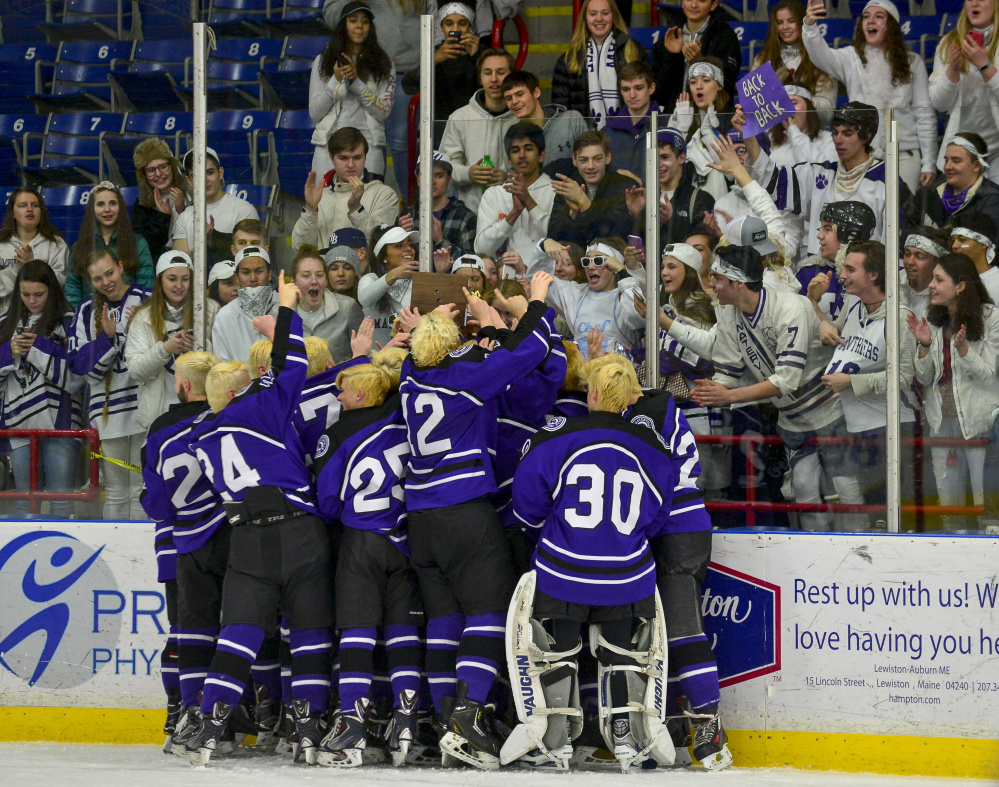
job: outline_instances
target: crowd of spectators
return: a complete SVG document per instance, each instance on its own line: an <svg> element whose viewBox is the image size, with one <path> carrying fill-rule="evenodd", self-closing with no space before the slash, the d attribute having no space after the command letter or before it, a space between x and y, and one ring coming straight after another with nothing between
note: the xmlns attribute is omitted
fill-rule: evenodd
<svg viewBox="0 0 999 787"><path fill-rule="evenodd" d="M999 464L985 458L998 450L999 271L993 266L999 214L999 81L995 64L999 2L967 0L956 24L939 42L931 68L904 41L898 8L889 0L868 1L849 44L837 48L823 36L823 0L783 0L771 6L769 31L760 53L749 63L718 0L685 0L671 11L650 55L628 33L630 11L611 0L584 0L569 46L548 75L519 70L507 50L490 48L480 9L458 2L434 4L438 23L433 178L433 227L421 227L414 195L399 195L416 163L406 160L405 96L419 89L416 7L404 0L327 0L323 16L333 32L310 72L309 113L315 122L313 167L302 190L305 205L289 236L304 331L327 341L334 361L349 358L351 334L371 316L376 343L385 344L419 320L411 303L420 233L432 233L433 271L458 275L512 321L530 275L541 269L556 276L548 300L559 316L557 327L584 355L627 354L641 374L658 358L661 386L671 391L697 434L731 435L733 412L755 412L787 445L786 500L884 505L886 401L884 281L898 275L904 312L900 350L903 435L948 439L928 449L926 478L903 482L904 493L950 505L982 505L999 486ZM133 150L138 184L100 183L93 189L76 242L69 248L35 188L12 192L0 232L0 384L5 428L96 428L102 437L106 518L141 518L134 475L119 463L138 464L142 437L150 422L176 401L172 361L193 348L191 155L179 162L163 140L149 138ZM247 361L261 322L278 309L269 239L252 205L225 191L225 151L208 149L206 176L210 349L222 361ZM785 85L797 113L765 134L743 135L747 117L736 96L737 75L767 61ZM892 106L899 121L901 259L885 259L885 110ZM51 492L74 488L76 445L55 440L42 442L40 479ZM710 500L732 495L731 449L704 445L702 483ZM808 529L877 527L882 514L809 512L796 520ZM661 267L659 336L645 337L646 263ZM645 136L651 112L659 112L658 187L644 182ZM18 489L28 489L27 442L11 439L8 453ZM643 249L647 200L658 202L660 249ZM120 188L139 185L136 204L125 205ZM543 104L541 84L550 76L552 102ZM52 514L70 515L72 506L52 504ZM853 444L809 438L859 437Z"/></svg>

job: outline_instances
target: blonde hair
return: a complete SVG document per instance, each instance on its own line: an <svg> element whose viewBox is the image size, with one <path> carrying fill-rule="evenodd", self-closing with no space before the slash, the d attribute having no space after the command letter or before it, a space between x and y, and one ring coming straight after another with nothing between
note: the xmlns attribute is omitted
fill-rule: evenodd
<svg viewBox="0 0 999 787"><path fill-rule="evenodd" d="M191 393L196 396L201 397L205 396L205 382L208 374L212 368L220 363L220 359L210 352L200 351L192 351L180 355L174 362L175 373L180 379L191 383Z"/></svg>
<svg viewBox="0 0 999 787"><path fill-rule="evenodd" d="M255 379L259 377L259 368L264 367L269 370L271 366L271 356L273 347L272 342L268 339L264 338L255 342L251 347L249 351L249 368L251 377Z"/></svg>
<svg viewBox="0 0 999 787"><path fill-rule="evenodd" d="M562 390L571 391L583 391L586 387L586 383L581 371L587 362L575 341L563 340L562 344L566 354L567 368Z"/></svg>
<svg viewBox="0 0 999 787"><path fill-rule="evenodd" d="M622 356L611 353L592 360L586 363L582 370L582 374L588 388L597 392L599 411L622 412L627 406L632 397L642 392L633 365Z"/></svg>
<svg viewBox="0 0 999 787"><path fill-rule="evenodd" d="M585 58L585 51L591 35L586 23L586 13L591 0L584 0L577 21L568 49L564 56L568 72L573 75L582 73L582 62ZM624 57L626 63L645 60L646 54L637 43L629 37L624 48ZM606 0L611 11L613 23L613 35L620 33L627 35L627 27L619 10L615 0Z"/></svg>
<svg viewBox="0 0 999 787"><path fill-rule="evenodd" d="M406 356L406 352L400 348L387 348L374 354L371 358L371 362L351 367L338 374L335 385L342 390L348 387L356 394L360 389L366 392L365 407L373 407L381 405L390 393L398 387L402 363Z"/></svg>
<svg viewBox="0 0 999 787"><path fill-rule="evenodd" d="M328 341L318 336L311 336L304 339L305 348L308 360L308 365L307 378L325 371L331 367L333 359L329 347Z"/></svg>
<svg viewBox="0 0 999 787"><path fill-rule="evenodd" d="M133 318L141 312L148 310L150 326L153 336L163 336L166 332L165 318L168 301L163 288L163 275L167 272L166 271L156 276L150 297L138 307ZM188 291L183 298L181 330L192 330L194 326L194 301L193 270L189 270L190 277Z"/></svg>
<svg viewBox="0 0 999 787"><path fill-rule="evenodd" d="M948 50L951 45L960 47L969 32L973 28L968 18L966 8L962 7L956 26L944 35L937 47L936 58L946 65L948 61ZM987 49L990 60L996 60L997 48L999 44L999 38L994 31ZM999 3L994 3L991 24L995 29L999 29ZM968 73L968 60L962 57L961 68L962 73Z"/></svg>
<svg viewBox="0 0 999 787"><path fill-rule="evenodd" d="M422 367L434 366L450 353L459 348L462 343L462 337L456 324L450 317L440 312L433 311L422 316L419 323L413 331L410 340L411 352L415 363Z"/></svg>
<svg viewBox="0 0 999 787"><path fill-rule="evenodd" d="M218 413L225 408L230 401L227 397L227 391L231 389L238 391L243 389L248 383L250 376L250 370L246 363L239 361L229 361L214 365L208 373L204 383L206 395L213 412Z"/></svg>

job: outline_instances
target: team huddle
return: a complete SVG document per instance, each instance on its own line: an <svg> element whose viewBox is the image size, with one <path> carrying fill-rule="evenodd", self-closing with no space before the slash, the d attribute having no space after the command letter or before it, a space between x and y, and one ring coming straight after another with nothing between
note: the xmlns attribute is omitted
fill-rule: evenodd
<svg viewBox="0 0 999 787"><path fill-rule="evenodd" d="M370 319L351 338L353 358L335 367L323 340L303 339L297 287L281 274L277 317L258 321L265 338L251 348L250 365L192 351L177 357L174 374L179 401L151 425L142 453L143 507L155 522L159 580L165 583L172 631L162 670L169 700L166 748L198 765L235 750L242 735L256 735L256 749L286 751L312 765L347 768L369 763L468 765L487 770L510 764L566 771L571 764L616 763L624 770L691 764L691 754L711 771L732 763L720 718L717 666L699 614L700 587L710 558L710 521L695 483L701 472L691 429L669 393L641 389L632 362L614 353L589 360L554 331L555 312L545 304L553 277L540 271L530 281L529 296L505 304L517 316L511 329L487 303L465 291L475 339L463 338L450 305L424 315L414 329L373 353Z"/></svg>

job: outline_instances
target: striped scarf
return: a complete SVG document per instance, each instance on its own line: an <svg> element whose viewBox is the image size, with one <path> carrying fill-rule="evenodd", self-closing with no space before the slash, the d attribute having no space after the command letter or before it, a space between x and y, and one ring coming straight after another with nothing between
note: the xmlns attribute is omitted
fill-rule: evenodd
<svg viewBox="0 0 999 787"><path fill-rule="evenodd" d="M586 67L590 110L597 129L603 128L609 112L620 107L620 94L618 88L615 61L616 46L613 35L609 35L599 47L591 37L587 43Z"/></svg>

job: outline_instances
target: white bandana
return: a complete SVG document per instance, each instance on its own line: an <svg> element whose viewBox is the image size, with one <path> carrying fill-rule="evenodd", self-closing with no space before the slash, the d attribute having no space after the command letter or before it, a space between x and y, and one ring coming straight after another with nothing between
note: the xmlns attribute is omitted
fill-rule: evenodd
<svg viewBox="0 0 999 787"><path fill-rule="evenodd" d="M968 151L972 159L979 161L983 168L988 168L988 164L987 157L981 154L972 142L963 137L955 135L947 144L951 144L959 146Z"/></svg>
<svg viewBox="0 0 999 787"><path fill-rule="evenodd" d="M994 242L987 237L977 232L961 227L953 227L951 231L952 236L960 236L976 242L982 245L986 250L986 259L990 265L996 256L995 246Z"/></svg>
<svg viewBox="0 0 999 787"><path fill-rule="evenodd" d="M471 22L474 20L474 12L471 7L464 3L458 2L450 2L440 7L438 13L438 23L451 14L458 14L463 16Z"/></svg>
<svg viewBox="0 0 999 787"><path fill-rule="evenodd" d="M920 250L937 258L943 256L947 253L946 249L925 236L914 234L910 234L902 245Z"/></svg>
<svg viewBox="0 0 999 787"><path fill-rule="evenodd" d="M594 256L595 253L607 257L612 257L624 265L625 261L624 256L617 250L603 243L598 243L587 248L587 256Z"/></svg>
<svg viewBox="0 0 999 787"><path fill-rule="evenodd" d="M698 62L691 65L688 71L688 82L694 78L699 76L706 77L713 79L720 85L724 85L724 77L721 69L711 63L705 62Z"/></svg>
<svg viewBox="0 0 999 787"><path fill-rule="evenodd" d="M274 289L269 285L254 287L241 287L237 293L238 300L243 311L251 320L257 317L262 316L269 310L271 297Z"/></svg>
<svg viewBox="0 0 999 787"><path fill-rule="evenodd" d="M813 101L813 94L806 88L799 85L785 85L786 92L790 96L797 96L810 101Z"/></svg>
<svg viewBox="0 0 999 787"><path fill-rule="evenodd" d="M725 277L734 282L750 283L754 281L746 273L724 261L722 258L715 256L710 269L712 272Z"/></svg>

